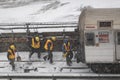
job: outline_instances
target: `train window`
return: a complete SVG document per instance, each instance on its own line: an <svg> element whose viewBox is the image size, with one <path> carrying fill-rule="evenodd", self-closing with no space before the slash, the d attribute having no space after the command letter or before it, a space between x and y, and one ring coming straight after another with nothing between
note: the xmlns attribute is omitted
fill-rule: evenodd
<svg viewBox="0 0 120 80"><path fill-rule="evenodd" d="M91 46L95 45L95 37L94 33L85 33L86 40L86 44L87 46Z"/></svg>
<svg viewBox="0 0 120 80"><path fill-rule="evenodd" d="M101 28L108 28L112 27L112 21L99 21L99 25L97 25Z"/></svg>
<svg viewBox="0 0 120 80"><path fill-rule="evenodd" d="M117 35L117 40L119 46L120 44L120 32L118 32Z"/></svg>

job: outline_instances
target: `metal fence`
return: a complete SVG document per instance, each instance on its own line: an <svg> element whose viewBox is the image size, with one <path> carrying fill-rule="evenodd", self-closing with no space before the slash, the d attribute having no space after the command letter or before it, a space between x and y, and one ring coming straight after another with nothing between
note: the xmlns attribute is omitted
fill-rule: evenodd
<svg viewBox="0 0 120 80"><path fill-rule="evenodd" d="M76 33L74 31L70 32L71 31L67 32L63 29L68 28L75 28L76 30L77 26L77 23L72 22L70 23L71 22L67 23L62 22L60 23L52 22L50 23L44 22L42 23L19 23L21 24L17 23L11 23L13 24L8 23L4 24L6 23L2 24L1 22L0 27L0 52L3 52L7 50L9 44L14 40L14 41L17 45L18 50L21 51L27 51L29 50L27 42L28 35L30 37L34 36L36 31L39 33L37 33L40 37L44 38L42 37L57 36L59 38L55 43L55 44L59 44L60 45L56 45L55 50L56 50L60 51L61 49L61 45L63 41L63 39L62 41L64 35L71 37L71 39L75 39L73 41L77 42L75 41L76 37ZM48 28L49 29L54 30L54 27L56 31L52 32L49 32ZM42 32L42 33L39 31L44 31L43 29L47 30L47 32ZM57 29L59 31L61 28L62 30L62 32L58 32L57 33Z"/></svg>

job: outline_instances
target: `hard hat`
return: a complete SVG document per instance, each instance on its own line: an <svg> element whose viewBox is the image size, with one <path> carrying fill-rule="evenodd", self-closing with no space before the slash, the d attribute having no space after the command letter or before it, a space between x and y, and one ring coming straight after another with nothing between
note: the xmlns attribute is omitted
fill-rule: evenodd
<svg viewBox="0 0 120 80"><path fill-rule="evenodd" d="M13 50L15 50L16 49L14 45L12 45L9 47Z"/></svg>
<svg viewBox="0 0 120 80"><path fill-rule="evenodd" d="M35 37L35 40L38 41L40 40L39 37Z"/></svg>
<svg viewBox="0 0 120 80"><path fill-rule="evenodd" d="M64 43L67 43L68 41L68 39L64 39Z"/></svg>
<svg viewBox="0 0 120 80"><path fill-rule="evenodd" d="M50 38L54 41L56 41L56 37L52 37Z"/></svg>

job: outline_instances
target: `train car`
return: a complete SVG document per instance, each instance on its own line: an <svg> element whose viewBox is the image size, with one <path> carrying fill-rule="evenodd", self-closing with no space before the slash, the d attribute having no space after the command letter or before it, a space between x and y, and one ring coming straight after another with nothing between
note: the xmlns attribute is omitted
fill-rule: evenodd
<svg viewBox="0 0 120 80"><path fill-rule="evenodd" d="M85 8L81 13L79 19L78 27L79 35L80 47L80 51L82 58L82 60L81 61L87 64L91 69L93 71L97 73L120 73L120 8Z"/></svg>

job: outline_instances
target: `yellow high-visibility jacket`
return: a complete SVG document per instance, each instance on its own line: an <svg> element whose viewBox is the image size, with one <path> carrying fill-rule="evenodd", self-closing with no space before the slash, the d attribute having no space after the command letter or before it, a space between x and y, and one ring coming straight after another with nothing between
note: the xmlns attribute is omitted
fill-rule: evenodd
<svg viewBox="0 0 120 80"><path fill-rule="evenodd" d="M31 45L32 47L38 49L36 48L40 48L40 42L39 40L36 44L34 38L32 38L32 44Z"/></svg>
<svg viewBox="0 0 120 80"><path fill-rule="evenodd" d="M8 49L8 58L11 59L15 59L15 54L12 50Z"/></svg>
<svg viewBox="0 0 120 80"><path fill-rule="evenodd" d="M53 50L53 44L52 40L48 39L45 44L44 46L45 50L48 50L48 44L52 44L50 46L50 50Z"/></svg>
<svg viewBox="0 0 120 80"><path fill-rule="evenodd" d="M70 42L68 42L68 46L65 42L64 45L64 47L67 52L70 51Z"/></svg>

